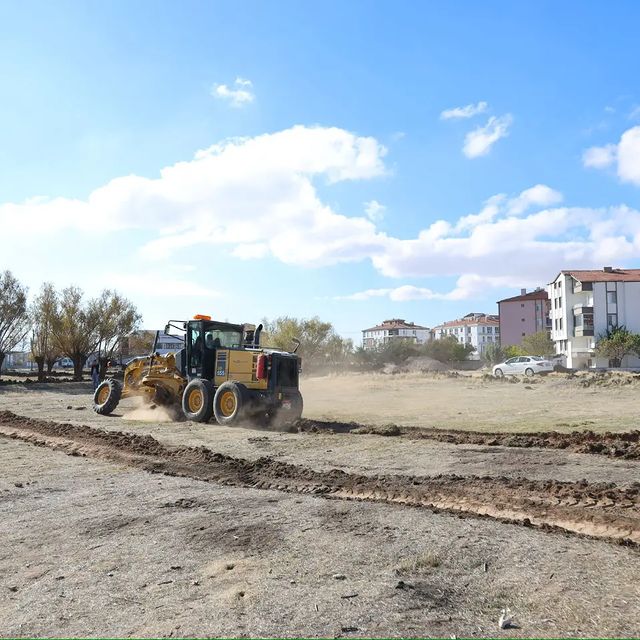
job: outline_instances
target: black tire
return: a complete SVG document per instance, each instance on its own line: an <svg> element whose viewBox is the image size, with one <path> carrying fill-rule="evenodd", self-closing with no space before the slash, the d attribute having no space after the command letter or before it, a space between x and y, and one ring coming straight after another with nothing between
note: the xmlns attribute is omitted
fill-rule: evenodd
<svg viewBox="0 0 640 640"><path fill-rule="evenodd" d="M530 368L525 369L524 373L526 377L530 377L534 376L535 373L533 369L529 367Z"/></svg>
<svg viewBox="0 0 640 640"><path fill-rule="evenodd" d="M101 415L108 415L112 413L119 403L122 393L122 386L119 381L112 379L107 379L100 384L96 389L94 393L93 404L94 411Z"/></svg>
<svg viewBox="0 0 640 640"><path fill-rule="evenodd" d="M187 420L191 420L195 422L206 422L212 417L213 405L214 387L210 381L202 379L194 379L188 383L183 393L182 400L182 411Z"/></svg>
<svg viewBox="0 0 640 640"><path fill-rule="evenodd" d="M217 422L221 425L229 426L241 422L247 418L248 409L250 408L250 395L246 386L240 383L231 381L228 381L219 386L216 391L213 403L213 412Z"/></svg>
<svg viewBox="0 0 640 640"><path fill-rule="evenodd" d="M503 370L499 368L494 371L494 376L497 378L502 378L504 375Z"/></svg>

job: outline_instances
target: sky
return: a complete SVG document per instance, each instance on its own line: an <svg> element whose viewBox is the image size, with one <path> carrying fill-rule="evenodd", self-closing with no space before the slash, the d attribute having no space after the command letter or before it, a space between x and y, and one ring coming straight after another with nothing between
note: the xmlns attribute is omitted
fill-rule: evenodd
<svg viewBox="0 0 640 640"><path fill-rule="evenodd" d="M562 268L640 267L640 86L638 79L640 5L636 2L348 2L120 2L12 2L0 1L0 269L10 269L35 294L43 282L79 286L90 296L112 287L135 302L149 329L199 313L234 322L258 322L263 318L320 316L358 344L363 330L391 317L430 326L474 312L497 313L496 301L551 282Z"/></svg>

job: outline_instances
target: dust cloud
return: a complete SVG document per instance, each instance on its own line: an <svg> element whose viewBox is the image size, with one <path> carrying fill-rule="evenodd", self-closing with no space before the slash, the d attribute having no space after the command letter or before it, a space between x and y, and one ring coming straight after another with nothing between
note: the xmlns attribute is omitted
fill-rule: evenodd
<svg viewBox="0 0 640 640"><path fill-rule="evenodd" d="M165 407L147 402L143 397L135 397L131 399L134 406L122 414L122 419L130 421L150 422L157 423L173 422L176 418L173 411L169 407Z"/></svg>

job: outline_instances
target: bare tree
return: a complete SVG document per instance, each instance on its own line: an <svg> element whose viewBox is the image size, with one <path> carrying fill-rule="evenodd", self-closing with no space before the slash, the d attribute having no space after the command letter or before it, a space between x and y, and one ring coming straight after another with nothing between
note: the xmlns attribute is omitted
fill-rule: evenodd
<svg viewBox="0 0 640 640"><path fill-rule="evenodd" d="M64 289L61 294L57 311L52 323L52 332L55 344L62 354L70 358L73 362L74 374L74 380L78 381L82 380L82 370L89 355L94 352L99 342L99 336L100 312L96 301L83 302L83 292L79 287L71 286Z"/></svg>
<svg viewBox="0 0 640 640"><path fill-rule="evenodd" d="M24 341L29 331L29 319L27 307L27 290L13 275L10 271L6 270L0 276L0 370L7 353L11 352L16 346Z"/></svg>
<svg viewBox="0 0 640 640"><path fill-rule="evenodd" d="M138 328L141 318L134 304L114 291L104 290L96 303L96 307L99 317L97 329L98 333L98 345L100 365L100 380L104 379L109 360L113 357L121 342L128 335Z"/></svg>
<svg viewBox="0 0 640 640"><path fill-rule="evenodd" d="M58 298L54 286L50 283L44 283L39 294L34 300L30 309L30 313L33 329L30 342L32 356L38 367L38 380L42 381L44 377L44 367L47 366L47 372L51 372L53 364L61 355L53 335L53 324L58 311Z"/></svg>

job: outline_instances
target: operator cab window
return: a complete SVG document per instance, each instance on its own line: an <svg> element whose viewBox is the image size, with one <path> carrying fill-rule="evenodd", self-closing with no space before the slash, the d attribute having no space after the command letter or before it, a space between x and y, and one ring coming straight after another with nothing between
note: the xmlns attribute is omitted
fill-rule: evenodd
<svg viewBox="0 0 640 640"><path fill-rule="evenodd" d="M190 365L193 367L198 367L202 360L202 340L200 330L192 328L190 332L191 350L191 360Z"/></svg>

